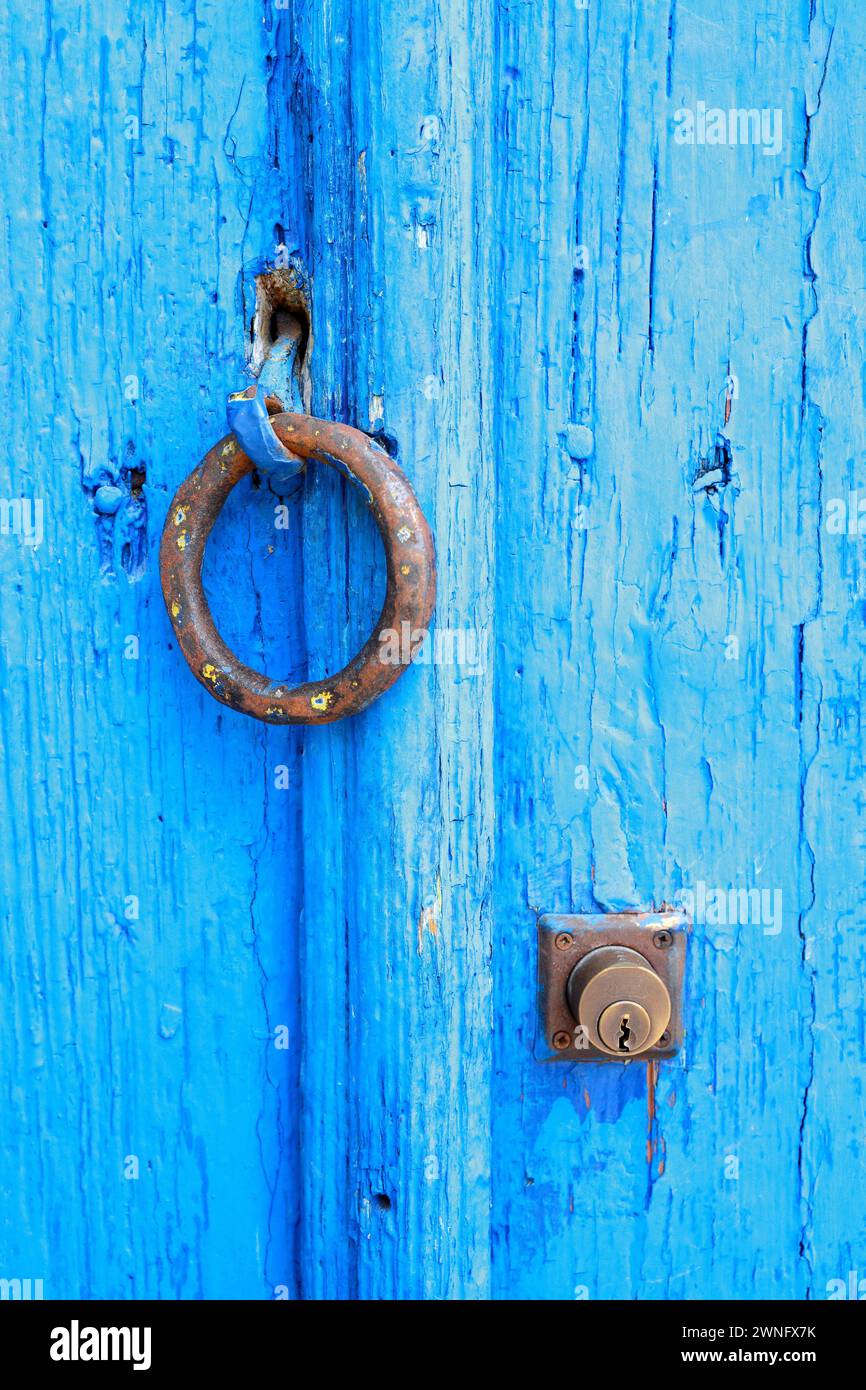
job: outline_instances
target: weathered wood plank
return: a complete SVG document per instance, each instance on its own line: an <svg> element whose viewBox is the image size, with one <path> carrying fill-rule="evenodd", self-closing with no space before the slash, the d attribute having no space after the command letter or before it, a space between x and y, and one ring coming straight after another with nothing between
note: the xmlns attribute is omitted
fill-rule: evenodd
<svg viewBox="0 0 866 1390"><path fill-rule="evenodd" d="M852 333L848 241L862 141L844 92L862 66L863 18L848 10L817 102L834 19L775 4L760 14L671 5L546 6L542 23L529 26L525 5L502 6L503 117L509 152L499 217L506 239L501 359L515 365L502 390L500 452L509 447L511 511L497 554L498 750L497 922L524 920L524 951L495 938L501 1071L494 1094L497 1293L542 1297L826 1297L827 1280L857 1266L864 1236L863 1205L854 1197L861 1158L863 1069L858 1002L847 1041L842 1018L854 999L853 961L864 929L853 879L837 862L862 844L861 634L859 558L854 545L830 547L823 529L828 498L860 474L862 345ZM700 885L769 890L765 919L751 906L732 928L707 919L695 927L689 971L688 1047L681 1064L663 1067L654 1094L646 1070L540 1069L529 1060L531 908L566 910L658 905ZM677 111L708 106L780 109L781 146L679 144ZM723 471L715 489L694 479L713 464ZM592 428L595 450L586 453L574 424ZM739 388L726 421L726 376Z"/></svg>
<svg viewBox="0 0 866 1390"><path fill-rule="evenodd" d="M484 1297L489 1289L490 888L492 821L492 689L489 673L431 663L415 669L362 719L306 739L304 761L306 998L304 1040L305 1294L378 1298ZM307 8L299 35L304 67L314 78L307 112L314 148L308 244L313 278L314 410L380 432L405 464L435 530L440 576L435 627L474 632L489 625L494 512L488 414L490 242L477 236L489 202L491 147L475 109L489 82L490 21L479 14L471 47L462 5L415 0L403 6L344 4ZM384 591L378 541L338 482L320 475L307 496L305 590L311 660L320 664L358 644L352 623L326 596L346 593L346 610L365 602L368 626ZM328 943L325 961L309 969L312 940Z"/></svg>
<svg viewBox="0 0 866 1390"><path fill-rule="evenodd" d="M298 989L294 924L298 915L299 789L276 791L273 766L297 759L297 738L227 716L198 689L171 642L158 585L154 554L168 500L179 480L224 430L224 396L239 383L245 358L240 268L273 239L268 189L270 119L264 73L269 38L255 7L107 8L56 0L34 11L8 6L0 23L4 63L17 88L0 127L4 178L2 222L9 268L2 290L4 395L14 402L0 493L44 500L44 543L35 549L1 538L3 837L0 1049L3 1059L0 1275L43 1279L45 1297L269 1297L277 1284L294 1285L297 1186L296 1051L277 1051L273 1032L292 1019ZM210 589L225 629L253 657L286 653L272 632L283 603L267 598L261 620L256 589L291 591L298 567L291 557L262 558L274 533L270 508L238 506L209 571ZM103 483L121 493L115 514L94 514L94 494ZM124 1177L128 1154L139 1161L138 1179Z"/></svg>

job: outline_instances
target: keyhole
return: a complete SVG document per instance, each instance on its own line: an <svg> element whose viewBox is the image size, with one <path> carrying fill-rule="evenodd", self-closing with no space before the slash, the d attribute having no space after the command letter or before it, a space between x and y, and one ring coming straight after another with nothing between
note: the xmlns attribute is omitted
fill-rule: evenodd
<svg viewBox="0 0 866 1390"><path fill-rule="evenodd" d="M629 1051L629 1040L631 1037L631 1031L629 1027L629 1015L627 1014L622 1017L620 1024L620 1031L618 1041L618 1047L620 1051Z"/></svg>

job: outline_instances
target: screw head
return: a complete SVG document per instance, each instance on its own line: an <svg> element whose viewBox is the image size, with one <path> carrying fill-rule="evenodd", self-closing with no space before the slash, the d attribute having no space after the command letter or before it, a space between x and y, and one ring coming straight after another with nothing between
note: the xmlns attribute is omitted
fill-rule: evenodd
<svg viewBox="0 0 866 1390"><path fill-rule="evenodd" d="M572 1039L570 1034L564 1030L559 1030L553 1036L552 1041L553 1047L557 1050L564 1050L568 1048L572 1045Z"/></svg>
<svg viewBox="0 0 866 1390"><path fill-rule="evenodd" d="M568 949L574 945L574 939L571 934L564 932L559 932L555 938L555 946L562 951Z"/></svg>
<svg viewBox="0 0 866 1390"><path fill-rule="evenodd" d="M667 948L673 943L673 935L671 931L664 929L654 933L653 938L653 944L658 948Z"/></svg>
<svg viewBox="0 0 866 1390"><path fill-rule="evenodd" d="M671 1035L669 1030L665 1030L660 1036L656 1045L660 1047L667 1046L671 1040Z"/></svg>

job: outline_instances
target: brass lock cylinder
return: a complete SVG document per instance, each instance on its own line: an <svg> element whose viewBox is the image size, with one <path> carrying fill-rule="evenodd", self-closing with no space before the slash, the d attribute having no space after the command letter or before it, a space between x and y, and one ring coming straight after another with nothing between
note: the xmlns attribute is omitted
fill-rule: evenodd
<svg viewBox="0 0 866 1390"><path fill-rule="evenodd" d="M607 1055L623 1058L638 1055L654 1046L666 1031L671 1015L671 1000L666 984L645 957L629 947L610 945L596 948L582 957L569 976L567 987L568 1003L575 1020L581 1025L590 1044Z"/></svg>

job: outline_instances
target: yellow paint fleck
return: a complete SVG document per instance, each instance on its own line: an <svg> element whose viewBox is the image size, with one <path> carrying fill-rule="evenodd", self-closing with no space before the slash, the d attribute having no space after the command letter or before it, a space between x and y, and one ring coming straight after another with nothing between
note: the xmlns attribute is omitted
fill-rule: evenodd
<svg viewBox="0 0 866 1390"><path fill-rule="evenodd" d="M282 706L277 706L274 705L267 707L266 712L267 716L278 715L284 715L284 710Z"/></svg>
<svg viewBox="0 0 866 1390"><path fill-rule="evenodd" d="M334 699L333 691L323 691L310 698L310 703L313 708L319 711L327 711Z"/></svg>
<svg viewBox="0 0 866 1390"><path fill-rule="evenodd" d="M207 680L211 682L215 682L219 674L216 668L210 663L206 663L202 668L201 675Z"/></svg>
<svg viewBox="0 0 866 1390"><path fill-rule="evenodd" d="M185 550L188 539L188 534L185 529L177 538L177 548L182 551Z"/></svg>
<svg viewBox="0 0 866 1390"><path fill-rule="evenodd" d="M411 566L405 564L400 567L401 573L405 576L409 575L411 571Z"/></svg>
<svg viewBox="0 0 866 1390"><path fill-rule="evenodd" d="M181 611L181 606L178 600L174 599L171 604L171 616L176 619L179 615Z"/></svg>
<svg viewBox="0 0 866 1390"><path fill-rule="evenodd" d="M176 527L182 524L186 519L189 509L189 505L182 505L177 508L174 515L174 523Z"/></svg>

